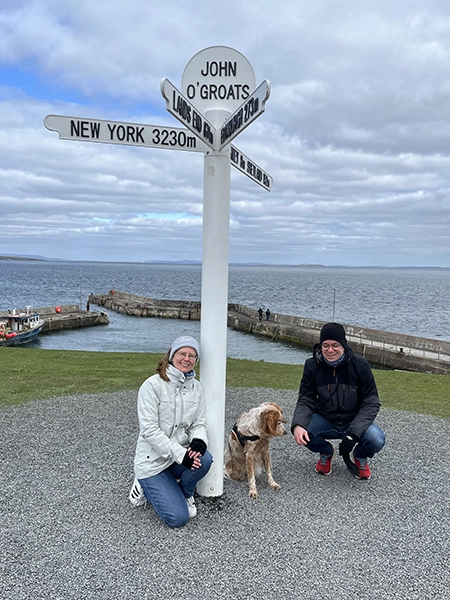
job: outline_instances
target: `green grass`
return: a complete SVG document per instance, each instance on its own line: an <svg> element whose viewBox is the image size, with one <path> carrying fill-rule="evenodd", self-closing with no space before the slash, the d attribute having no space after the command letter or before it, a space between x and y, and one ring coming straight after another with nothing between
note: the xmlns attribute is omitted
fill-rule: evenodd
<svg viewBox="0 0 450 600"><path fill-rule="evenodd" d="M33 400L76 394L136 390L146 378L155 372L156 365L163 355L140 353L107 353L80 351L43 350L26 348L0 348L0 408ZM374 372L382 404L386 408L390 408L450 418L450 376L397 371L375 370ZM302 365L289 365L245 360L227 359L227 387L256 387L292 390L295 398L303 369Z"/></svg>

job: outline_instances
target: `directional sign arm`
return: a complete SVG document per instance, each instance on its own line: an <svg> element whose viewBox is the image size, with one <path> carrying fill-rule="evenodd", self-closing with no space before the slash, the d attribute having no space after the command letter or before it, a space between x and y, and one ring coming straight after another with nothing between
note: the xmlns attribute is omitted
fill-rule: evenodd
<svg viewBox="0 0 450 600"><path fill-rule="evenodd" d="M270 81L264 80L248 99L226 120L220 129L220 140L219 151L227 145L257 118L265 111L265 104L270 95Z"/></svg>
<svg viewBox="0 0 450 600"><path fill-rule="evenodd" d="M47 129L58 133L60 139L69 140L117 144L187 151L205 152L207 148L203 142L186 129L153 125L89 119L85 118L54 115L49 115L44 119L44 124Z"/></svg>
<svg viewBox="0 0 450 600"><path fill-rule="evenodd" d="M217 141L217 133L216 129L185 97L166 77L161 82L161 93L166 101L166 110L183 124L191 131L202 141L212 149L216 151Z"/></svg>
<svg viewBox="0 0 450 600"><path fill-rule="evenodd" d="M230 160L232 165L258 184L268 191L270 191L273 183L273 178L254 162L252 161L232 144L231 143Z"/></svg>

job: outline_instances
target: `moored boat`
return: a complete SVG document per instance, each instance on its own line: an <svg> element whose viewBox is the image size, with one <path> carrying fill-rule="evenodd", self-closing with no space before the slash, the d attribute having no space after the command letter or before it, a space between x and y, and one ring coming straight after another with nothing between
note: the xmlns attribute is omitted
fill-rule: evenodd
<svg viewBox="0 0 450 600"><path fill-rule="evenodd" d="M7 346L13 346L27 343L35 339L41 331L44 324L44 320L40 318L39 313L28 307L25 312L18 312L14 309L6 314L0 314L0 347Z"/></svg>

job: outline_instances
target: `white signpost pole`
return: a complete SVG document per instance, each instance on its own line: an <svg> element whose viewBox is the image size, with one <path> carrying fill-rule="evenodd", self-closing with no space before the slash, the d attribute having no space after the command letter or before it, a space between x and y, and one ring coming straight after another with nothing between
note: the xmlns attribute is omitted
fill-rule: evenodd
<svg viewBox="0 0 450 600"><path fill-rule="evenodd" d="M222 151L206 151L204 161L203 235L202 260L201 327L201 381L206 395L209 449L215 460L209 472L197 486L198 491L201 495L209 497L223 495L223 475L225 402L226 378L228 299L229 228L230 210L230 149ZM208 118L217 129L230 113L224 111L214 110L207 113Z"/></svg>

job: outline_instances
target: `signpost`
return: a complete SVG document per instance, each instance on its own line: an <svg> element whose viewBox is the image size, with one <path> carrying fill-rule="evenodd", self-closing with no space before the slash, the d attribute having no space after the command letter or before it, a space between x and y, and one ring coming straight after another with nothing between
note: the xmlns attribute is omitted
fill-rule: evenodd
<svg viewBox="0 0 450 600"><path fill-rule="evenodd" d="M202 356L201 381L205 391L207 410L207 423L209 434L209 449L215 460L209 472L197 485L199 493L205 496L217 496L223 494L223 461L226 373L226 356L228 297L228 269L230 198L230 164L241 165L241 161L230 161L230 153L236 160L236 149L230 148L230 142L262 113L270 93L270 86L267 80L255 91L255 77L252 67L244 56L233 49L225 47L210 47L196 54L187 65L182 77L182 89L185 96L196 108L198 113L208 119L220 134L215 133L211 150L205 153L204 177L201 321L201 352ZM267 189L270 182L266 179Z"/></svg>
<svg viewBox="0 0 450 600"><path fill-rule="evenodd" d="M230 142L263 113L270 94L270 83L266 79L256 90L254 72L248 60L236 50L223 46L214 46L200 51L190 60L182 75L182 93L166 78L161 81L161 93L166 101L166 110L188 129L51 115L46 117L44 123L49 130L57 131L62 139L204 152L203 246L202 255L201 336L201 380L205 393L207 409L207 424L209 435L209 450L215 458L210 471L199 483L198 492L205 496L220 496L223 492L223 463L226 368L227 315L228 311L228 265L230 198L230 170L231 164L269 192L273 178L230 143Z"/></svg>

